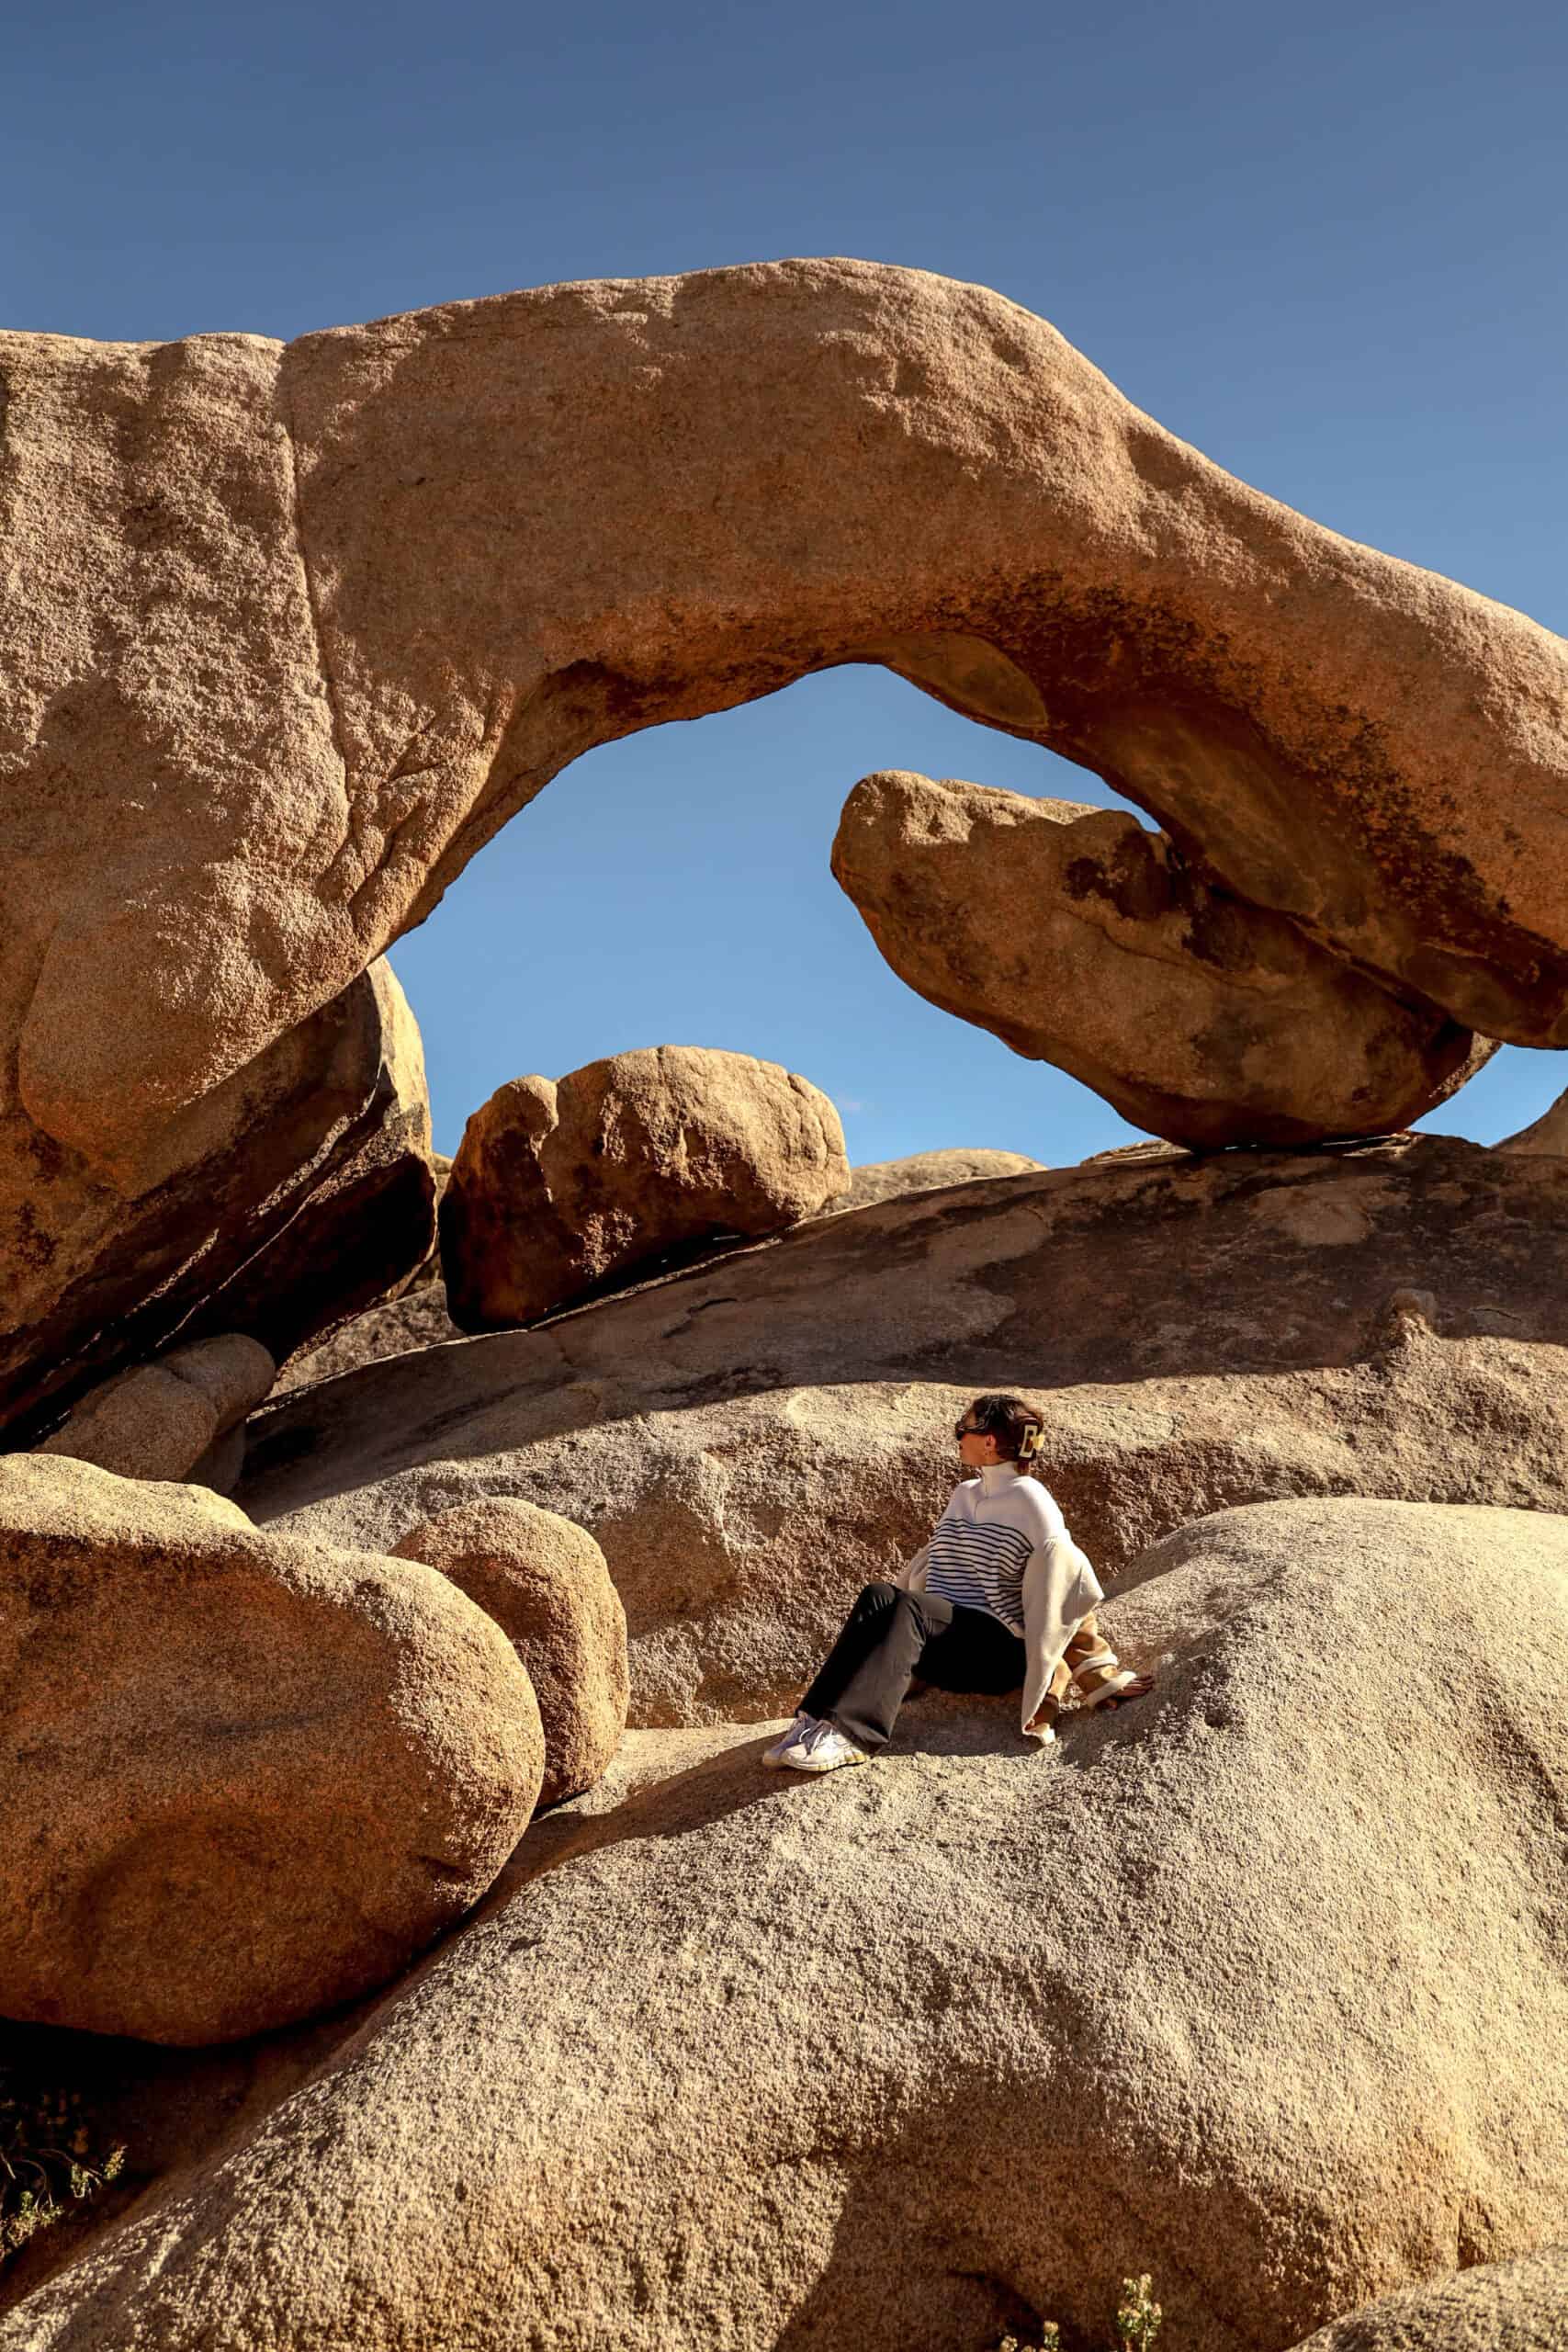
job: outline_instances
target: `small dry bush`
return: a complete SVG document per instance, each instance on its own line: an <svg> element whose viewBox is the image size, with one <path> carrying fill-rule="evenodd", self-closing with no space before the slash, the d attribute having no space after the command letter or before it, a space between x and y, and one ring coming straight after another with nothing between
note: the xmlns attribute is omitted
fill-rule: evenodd
<svg viewBox="0 0 1568 2352"><path fill-rule="evenodd" d="M64 2213L96 2195L121 2172L127 2151L121 2146L96 2150L93 2131L74 2093L31 2079L22 2069L0 2066L0 2263Z"/></svg>
<svg viewBox="0 0 1568 2352"><path fill-rule="evenodd" d="M1116 2352L1150 2352L1163 2318L1162 2307L1152 2299L1151 2274L1142 2274L1139 2278L1123 2279L1122 2300L1113 2321ZM1024 2346L1010 2335L1001 2339L998 2352L1060 2352L1060 2331L1055 2322L1042 2323L1038 2346Z"/></svg>

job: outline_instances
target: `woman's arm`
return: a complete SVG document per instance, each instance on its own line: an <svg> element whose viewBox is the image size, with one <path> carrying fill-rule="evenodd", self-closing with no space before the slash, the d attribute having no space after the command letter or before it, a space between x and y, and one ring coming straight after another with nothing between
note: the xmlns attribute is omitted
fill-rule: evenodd
<svg viewBox="0 0 1568 2352"><path fill-rule="evenodd" d="M928 1541L899 1570L894 1579L895 1584L903 1589L912 1590L924 1590L931 1545Z"/></svg>

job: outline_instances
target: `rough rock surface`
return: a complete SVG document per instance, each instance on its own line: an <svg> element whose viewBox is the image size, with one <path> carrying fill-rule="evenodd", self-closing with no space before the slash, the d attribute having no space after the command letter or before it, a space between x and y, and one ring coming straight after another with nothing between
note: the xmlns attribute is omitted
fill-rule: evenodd
<svg viewBox="0 0 1568 2352"><path fill-rule="evenodd" d="M27 1455L0 1461L0 2015L173 2043L201 2043L267 2030L354 1996L392 1976L485 1892L529 1819L543 1771L543 1736L529 1679L502 1632L446 1580L412 1564L333 1552L286 1532L259 1533L236 1507L201 1490L124 1481L81 1463Z"/></svg>
<svg viewBox="0 0 1568 2352"><path fill-rule="evenodd" d="M660 1251L723 1231L755 1236L779 1230L819 1212L851 1180L839 1116L829 1098L799 1076L748 1055L666 1045L626 1052L585 1066L557 1081L533 1075L504 1084L468 1119L441 1204L441 1250L450 1316L469 1331L528 1322Z"/></svg>
<svg viewBox="0 0 1568 2352"><path fill-rule="evenodd" d="M173 1350L158 1361L115 1376L74 1408L62 1425L36 1449L39 1453L72 1457L128 1478L184 1481L271 1391L276 1373L273 1359L258 1342L240 1334L227 1334Z"/></svg>
<svg viewBox="0 0 1568 2352"><path fill-rule="evenodd" d="M1042 1395L1049 1409L1043 1473L1100 1570L1111 1574L1174 1525L1225 1504L1306 1492L1568 1507L1568 1163L1509 1158L1447 1137L1421 1136L1343 1151L1115 1160L892 1202L818 1223L690 1274L520 1332L404 1356L266 1408L253 1422L245 1507L331 1541L388 1551L418 1518L479 1493L514 1494L568 1514L597 1537L628 1613L635 1723L721 1721L791 1706L860 1584L889 1571L923 1540L956 1475L950 1424L973 1394L1003 1386Z"/></svg>
<svg viewBox="0 0 1568 2352"><path fill-rule="evenodd" d="M1568 1157L1568 1092L1559 1096L1539 1118L1513 1135L1498 1142L1494 1148L1505 1153L1561 1158Z"/></svg>
<svg viewBox="0 0 1568 2352"><path fill-rule="evenodd" d="M1506 2263L1470 2268L1410 2288L1330 2324L1297 2347L1297 2352L1562 2352L1568 2340L1568 2243Z"/></svg>
<svg viewBox="0 0 1568 2352"><path fill-rule="evenodd" d="M6 413L6 558L0 611L0 1109L103 1174L141 1162L151 1140L346 988L554 774L592 743L743 701L842 661L881 662L964 713L1066 753L1146 808L1230 889L1485 1034L1527 1044L1568 1042L1568 647L1517 612L1317 526L1230 477L1134 407L1049 325L987 289L889 266L828 258L510 293L276 343L225 332L155 347L14 333L0 339Z"/></svg>
<svg viewBox="0 0 1568 2352"><path fill-rule="evenodd" d="M998 1149L960 1148L930 1151L889 1161L862 1165L852 1169L850 1188L829 1204L829 1215L850 1211L904 1195L1010 1175L1043 1171L1044 1164L1021 1154Z"/></svg>
<svg viewBox="0 0 1568 2352"><path fill-rule="evenodd" d="M1234 1143L1309 1143L1399 1129L1447 1099L1496 1048L1428 1007L1410 1007L1287 922L1205 883L1172 842L1122 812L886 769L852 788L832 845L832 867L895 973L942 1009L989 1030L1029 1061L1050 1061L1094 1089L1135 1125L1209 1151Z"/></svg>
<svg viewBox="0 0 1568 2352"><path fill-rule="evenodd" d="M600 1547L586 1531L555 1512L507 1498L480 1498L423 1521L399 1542L395 1555L425 1563L449 1578L497 1623L513 1644L534 1687L545 1735L545 1772L537 1802L547 1805L589 1788L603 1777L626 1730L629 1690L626 1615Z"/></svg>
<svg viewBox="0 0 1568 2352"><path fill-rule="evenodd" d="M374 1362L464 1337L447 1313L446 1286L439 1274L439 1258L435 1276L417 1279L400 1295L367 1309L317 1344L292 1358L276 1384L278 1394L334 1377Z"/></svg>
<svg viewBox="0 0 1568 2352"><path fill-rule="evenodd" d="M240 1330L260 1340L278 1360L320 1330L389 1292L428 1254L434 1236L429 1120L419 1034L390 968L382 963L163 1134L127 1193L95 1176L80 1154L50 1142L0 1084L0 1419L8 1442L24 1442L120 1365L153 1356L170 1342ZM0 934L0 1028L4 1023L4 966L9 944Z"/></svg>
<svg viewBox="0 0 1568 2352"><path fill-rule="evenodd" d="M1454 1091L1495 1048L1428 1006L1410 1008L1277 915L1247 906L1204 881L1166 835L1149 832L1127 813L890 770L862 779L844 803L831 867L895 972L932 1003L990 1031L1024 1057L1051 1062L1096 1090L1132 1123L1174 1141L1213 1149L1233 1143L1289 1144L1401 1129Z"/></svg>
<svg viewBox="0 0 1568 2352"><path fill-rule="evenodd" d="M1183 1533L1166 1567L1107 1611L1119 1646L1160 1669L1158 1698L1120 1716L1076 1721L1055 1753L1027 1753L1005 1706L917 1700L886 1759L820 1782L760 1770L758 1736L649 1735L616 1788L536 1826L485 1913L243 2129L224 2103L209 2151L0 2324L3 2352L252 2352L575 2346L695 2352L927 2345L978 2352L1050 2315L1098 2342L1123 2274L1154 2272L1171 2352L1278 2352L1331 2317L1451 2265L1506 2261L1568 2226L1561 2152L1568 2124L1568 1523L1552 1516L1345 1502L1240 1510ZM1517 1671L1521 1626L1537 1671Z"/></svg>

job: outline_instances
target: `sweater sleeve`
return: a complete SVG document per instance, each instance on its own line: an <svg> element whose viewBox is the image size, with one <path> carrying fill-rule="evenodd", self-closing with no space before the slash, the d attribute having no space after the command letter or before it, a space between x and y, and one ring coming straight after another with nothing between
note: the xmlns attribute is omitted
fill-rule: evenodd
<svg viewBox="0 0 1568 2352"><path fill-rule="evenodd" d="M919 1591L924 1589L931 1546L928 1541L899 1570L894 1580L897 1586L908 1590Z"/></svg>
<svg viewBox="0 0 1568 2352"><path fill-rule="evenodd" d="M1088 1557L1071 1539L1059 1508L1047 1490L1040 1487L1035 1542L1023 1575L1022 1596L1027 1661L1021 1724L1026 1728L1044 1700L1053 1677L1075 1629L1104 1595Z"/></svg>

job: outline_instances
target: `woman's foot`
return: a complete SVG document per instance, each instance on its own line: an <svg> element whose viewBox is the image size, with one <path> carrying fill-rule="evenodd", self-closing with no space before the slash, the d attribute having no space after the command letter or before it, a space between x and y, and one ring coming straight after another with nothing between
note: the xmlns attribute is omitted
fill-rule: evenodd
<svg viewBox="0 0 1568 2352"><path fill-rule="evenodd" d="M1135 1673L1129 1669L1124 1669L1112 1677L1102 1686L1082 1699L1079 1703L1079 1712L1090 1712L1102 1709L1108 1712L1148 1695L1156 1686L1153 1675Z"/></svg>
<svg viewBox="0 0 1568 2352"><path fill-rule="evenodd" d="M818 1719L803 1711L797 1711L788 1730L763 1752L761 1761L767 1768L778 1768L784 1760L785 1751L802 1740L807 1733L817 1724Z"/></svg>
<svg viewBox="0 0 1568 2352"><path fill-rule="evenodd" d="M815 1721L799 1737L784 1747L777 1760L784 1768L810 1773L823 1773L871 1760L868 1752L845 1736L832 1723Z"/></svg>

